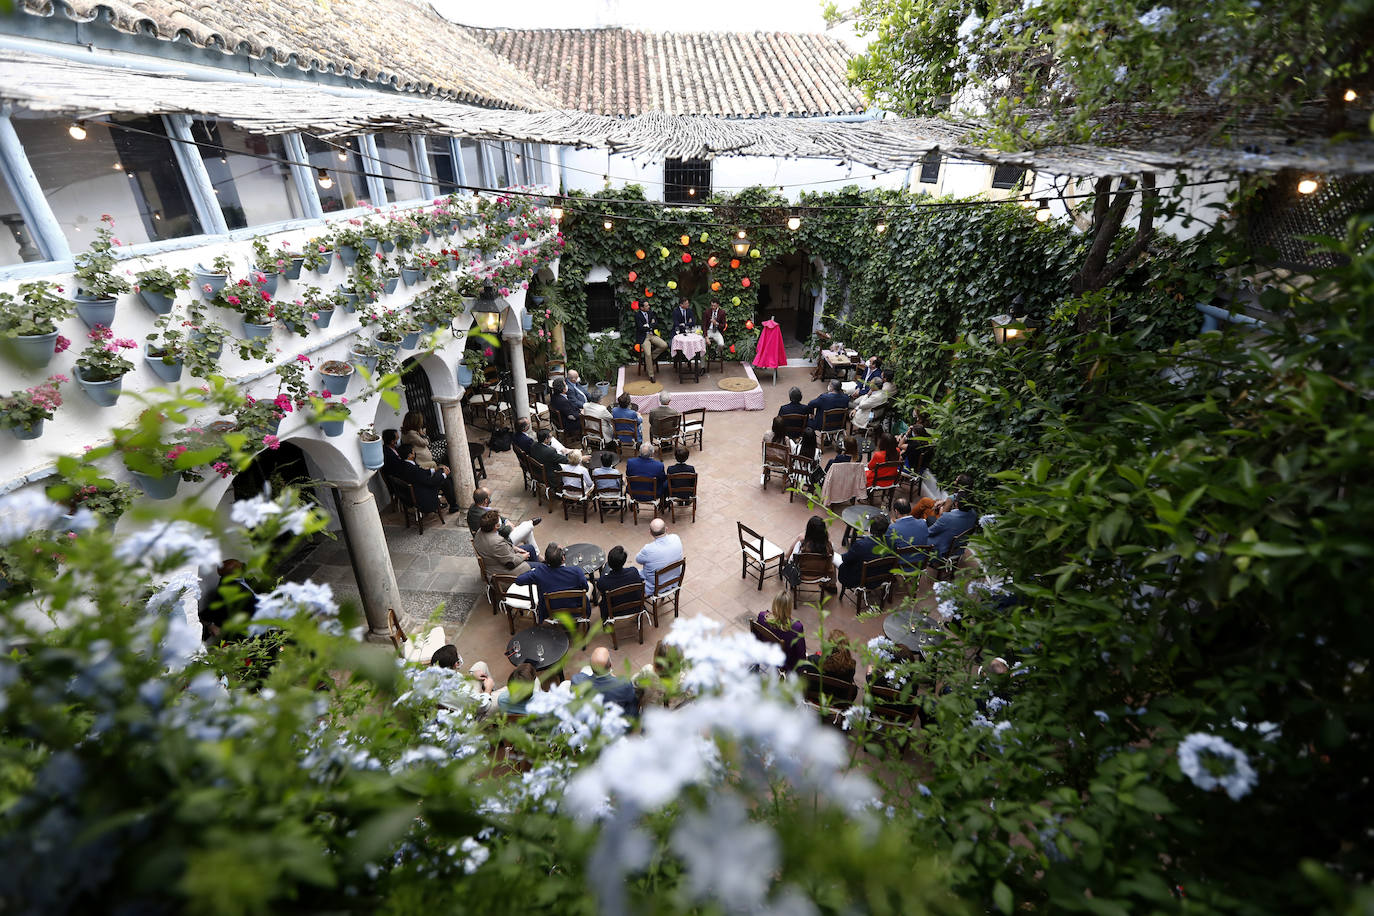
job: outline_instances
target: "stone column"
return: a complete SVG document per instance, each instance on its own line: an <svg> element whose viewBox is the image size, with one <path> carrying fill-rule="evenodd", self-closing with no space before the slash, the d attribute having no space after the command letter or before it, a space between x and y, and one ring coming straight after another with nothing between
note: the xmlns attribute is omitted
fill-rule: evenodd
<svg viewBox="0 0 1374 916"><path fill-rule="evenodd" d="M508 329L502 334L509 350L512 373L514 407L517 419L528 419L530 415L527 380L523 348L523 334L517 323L516 330Z"/></svg>
<svg viewBox="0 0 1374 916"><path fill-rule="evenodd" d="M436 397L432 400L440 406L447 444L448 463L454 483L455 494L459 508L466 509L472 504L472 493L476 485L461 404L464 389L460 388L458 397Z"/></svg>
<svg viewBox="0 0 1374 916"><path fill-rule="evenodd" d="M341 522L371 635L384 637L388 634L387 611L393 609L402 614L401 597L376 501L366 482L337 484L342 510Z"/></svg>

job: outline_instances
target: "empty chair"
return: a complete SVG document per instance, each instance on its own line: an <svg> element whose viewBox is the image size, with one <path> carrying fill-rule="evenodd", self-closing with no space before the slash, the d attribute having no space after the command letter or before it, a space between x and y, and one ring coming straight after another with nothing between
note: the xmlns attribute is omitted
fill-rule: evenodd
<svg viewBox="0 0 1374 916"><path fill-rule="evenodd" d="M878 597L878 605L882 606L886 601L891 589L893 574L898 558L894 556L881 556L864 561L858 584L848 590L852 595L856 605L856 612L872 606L871 594L876 593ZM840 583L839 597L842 602L846 592L846 586Z"/></svg>
<svg viewBox="0 0 1374 916"><path fill-rule="evenodd" d="M762 487L766 490L768 482L773 474L778 474L786 481L790 466L791 452L786 445L778 443L763 443Z"/></svg>
<svg viewBox="0 0 1374 916"><path fill-rule="evenodd" d="M538 623L537 601L534 585L516 585L516 576L497 572L491 578L491 592L495 596L497 605L506 615L508 619L509 632L513 635L515 631L515 622L518 617L529 617L533 623Z"/></svg>
<svg viewBox="0 0 1374 916"><path fill-rule="evenodd" d="M657 492L657 482L654 478L639 476L630 476L627 483L628 494L636 526L641 509L646 509L651 512L650 519L658 517L660 504Z"/></svg>
<svg viewBox="0 0 1374 916"><path fill-rule="evenodd" d="M394 609L388 608L388 622L389 636L399 656L410 662L428 665L435 651L448 643L443 626L435 626L418 641L409 639L402 626Z"/></svg>
<svg viewBox="0 0 1374 916"><path fill-rule="evenodd" d="M659 626L660 609L671 604L674 618L679 616L681 591L685 575L685 558L654 571L654 594L646 597L648 612L655 627Z"/></svg>
<svg viewBox="0 0 1374 916"><path fill-rule="evenodd" d="M672 521L676 521L676 508L690 508L692 521L695 522L697 503L697 492L698 474L686 472L669 474L667 478L667 494L665 502L669 510Z"/></svg>
<svg viewBox="0 0 1374 916"><path fill-rule="evenodd" d="M751 567L758 570L758 587L761 591L763 581L767 576L770 565L775 573L780 570L783 557L783 550L741 522L736 521L742 560L742 579L748 576Z"/></svg>
<svg viewBox="0 0 1374 916"><path fill-rule="evenodd" d="M643 645L643 630L642 625L645 618L650 615L646 607L646 600L643 582L635 582L630 584L613 589L606 593L606 597L609 616L606 625L610 630L614 648L618 649L617 625L623 622L634 620L639 643Z"/></svg>
<svg viewBox="0 0 1374 916"><path fill-rule="evenodd" d="M694 408L683 411L679 437L683 444L690 446L694 440L700 451L704 449L704 425L706 412L704 408Z"/></svg>

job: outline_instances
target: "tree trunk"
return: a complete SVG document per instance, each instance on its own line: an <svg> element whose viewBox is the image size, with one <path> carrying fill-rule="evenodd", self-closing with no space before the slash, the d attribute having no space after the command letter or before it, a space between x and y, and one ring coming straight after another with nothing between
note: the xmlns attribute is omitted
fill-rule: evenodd
<svg viewBox="0 0 1374 916"><path fill-rule="evenodd" d="M1113 197L1111 191L1112 178L1104 176L1096 181L1090 246L1086 258L1072 282L1073 294L1080 295L1104 288L1124 272L1146 249L1153 236L1153 222L1158 200L1154 172L1145 172L1140 181L1142 199L1135 240L1116 259L1110 257L1113 246L1120 232L1136 186L1135 178L1122 178ZM1088 331L1098 327L1103 316L1084 308L1078 314L1078 330Z"/></svg>

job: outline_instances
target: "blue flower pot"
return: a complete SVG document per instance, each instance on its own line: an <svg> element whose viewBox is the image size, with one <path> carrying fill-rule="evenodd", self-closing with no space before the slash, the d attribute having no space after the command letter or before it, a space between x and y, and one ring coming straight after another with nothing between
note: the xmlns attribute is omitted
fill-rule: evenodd
<svg viewBox="0 0 1374 916"><path fill-rule="evenodd" d="M116 379L100 381L88 381L83 378L79 369L74 371L75 378L84 391L97 406L104 407L110 407L116 403L122 388L122 376Z"/></svg>
<svg viewBox="0 0 1374 916"><path fill-rule="evenodd" d="M451 256L450 255L447 259L446 267L448 271L453 272L459 270L459 263L457 259Z"/></svg>
<svg viewBox="0 0 1374 916"><path fill-rule="evenodd" d="M421 245L427 244L431 239L431 234L427 229L421 232L418 238L418 243Z"/></svg>
<svg viewBox="0 0 1374 916"><path fill-rule="evenodd" d="M209 299L224 289L229 276L225 274L212 272L197 264L192 270L195 281L195 288L198 294L204 298ZM211 289L207 292L204 288L208 286Z"/></svg>
<svg viewBox="0 0 1374 916"><path fill-rule="evenodd" d="M321 309L316 311L318 318L312 319L317 328L323 328L328 327L332 320L334 310L330 309Z"/></svg>
<svg viewBox="0 0 1374 916"><path fill-rule="evenodd" d="M321 252L324 257L323 263L314 268L315 272L318 276L324 276L328 274L332 267L333 259L333 252L331 251Z"/></svg>
<svg viewBox="0 0 1374 916"><path fill-rule="evenodd" d="M391 294L395 292L398 286L400 280L400 276L389 276L384 279L384 290L385 294Z"/></svg>
<svg viewBox="0 0 1374 916"><path fill-rule="evenodd" d="M45 419L41 418L26 426L14 426L10 427L11 431L16 439L21 440L34 440L40 438L43 432Z"/></svg>
<svg viewBox="0 0 1374 916"><path fill-rule="evenodd" d="M369 254L374 254L377 252L380 242L378 238L372 237L365 237L361 240L368 250Z"/></svg>
<svg viewBox="0 0 1374 916"><path fill-rule="evenodd" d="M205 337L200 331L191 331L191 342L198 346L204 345ZM223 353L224 343L221 338L217 343L216 348L208 354L214 359L219 359Z"/></svg>
<svg viewBox="0 0 1374 916"><path fill-rule="evenodd" d="M344 375L327 374L321 371L320 376L323 387L332 395L342 395L347 391L353 374L351 370L348 374Z"/></svg>
<svg viewBox="0 0 1374 916"><path fill-rule="evenodd" d="M329 421L319 421L319 427L327 437L336 437L342 435L345 421L341 420L331 420Z"/></svg>
<svg viewBox="0 0 1374 916"><path fill-rule="evenodd" d="M171 312L175 298L150 290L140 289L139 294L141 300L155 315L165 315Z"/></svg>
<svg viewBox="0 0 1374 916"><path fill-rule="evenodd" d="M379 339L373 340L378 349L394 354L399 351L402 342L398 341L390 341Z"/></svg>
<svg viewBox="0 0 1374 916"><path fill-rule="evenodd" d="M420 336L420 331L414 331L407 334L403 337L400 345L402 349L413 349L417 346Z"/></svg>
<svg viewBox="0 0 1374 916"><path fill-rule="evenodd" d="M365 355L355 350L350 350L349 361L356 367L358 366L365 367L369 373L375 372L377 364L377 358L369 355Z"/></svg>
<svg viewBox="0 0 1374 916"><path fill-rule="evenodd" d="M456 368L456 376L457 384L461 387L466 388L471 385L473 378L473 374L471 369L465 365L461 364Z"/></svg>
<svg viewBox="0 0 1374 916"><path fill-rule="evenodd" d="M116 311L117 300L113 298L94 298L79 295L75 297L76 312L89 329L101 324L108 328L112 326Z"/></svg>
<svg viewBox="0 0 1374 916"><path fill-rule="evenodd" d="M249 323L245 318L242 323L245 335L248 339L270 337L272 333L273 327L272 323L262 324Z"/></svg>
<svg viewBox="0 0 1374 916"><path fill-rule="evenodd" d="M340 261L347 267L352 267L356 262L358 253L355 247L351 245L340 245L337 250Z"/></svg>
<svg viewBox="0 0 1374 916"><path fill-rule="evenodd" d="M383 442L378 439L372 441L360 439L359 443L363 466L369 470L377 470L383 467L384 463Z"/></svg>
<svg viewBox="0 0 1374 916"><path fill-rule="evenodd" d="M339 289L344 298L345 302L343 307L346 312L353 313L356 311L359 295L355 292L344 289Z"/></svg>
<svg viewBox="0 0 1374 916"><path fill-rule="evenodd" d="M389 239L381 242L381 247L384 252L389 253L393 252L396 247L396 241Z"/></svg>
<svg viewBox="0 0 1374 916"><path fill-rule="evenodd" d="M26 367L35 369L46 367L55 355L55 346L58 332L54 331L48 334L16 337L7 341L4 348Z"/></svg>
<svg viewBox="0 0 1374 916"><path fill-rule="evenodd" d="M161 356L153 356L147 343L144 344L144 359L151 370L162 380L169 383L175 383L179 381L182 375L183 367L183 361L179 358L169 365Z"/></svg>
<svg viewBox="0 0 1374 916"><path fill-rule="evenodd" d="M304 257L292 257L289 265L283 269L282 274L286 279L294 281L299 279L303 267Z"/></svg>
<svg viewBox="0 0 1374 916"><path fill-rule="evenodd" d="M163 500L173 498L177 492L181 478L180 473L170 472L164 473L163 477L156 477L136 471L131 471L132 475L139 486L150 499Z"/></svg>
<svg viewBox="0 0 1374 916"><path fill-rule="evenodd" d="M425 335L429 335L435 332L438 328L438 324L427 322L421 326L421 334Z"/></svg>
<svg viewBox="0 0 1374 916"><path fill-rule="evenodd" d="M407 287L412 286L421 280L423 272L416 269L402 268L400 272L401 278L404 283Z"/></svg>
<svg viewBox="0 0 1374 916"><path fill-rule="evenodd" d="M275 296L279 283L279 274L276 272L263 271L264 280L259 285L267 294Z"/></svg>

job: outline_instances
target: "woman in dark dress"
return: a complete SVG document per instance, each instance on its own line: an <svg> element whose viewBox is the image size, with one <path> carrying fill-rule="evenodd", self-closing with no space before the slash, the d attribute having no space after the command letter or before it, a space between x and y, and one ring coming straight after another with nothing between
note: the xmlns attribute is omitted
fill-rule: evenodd
<svg viewBox="0 0 1374 916"><path fill-rule="evenodd" d="M785 654L785 660L782 671L790 671L806 656L806 646L802 623L792 620L793 602L790 590L784 589L775 596L769 610L758 614L757 622L776 636L781 641Z"/></svg>

